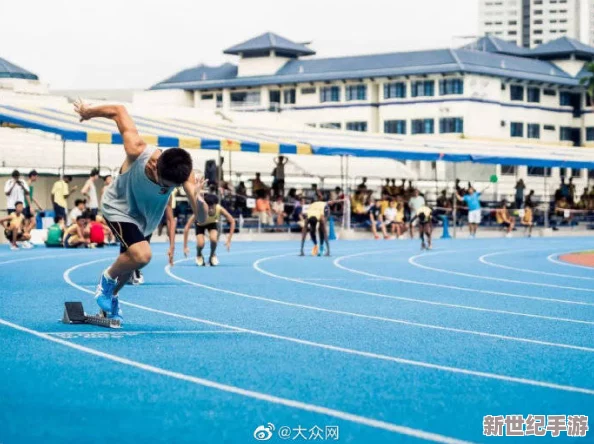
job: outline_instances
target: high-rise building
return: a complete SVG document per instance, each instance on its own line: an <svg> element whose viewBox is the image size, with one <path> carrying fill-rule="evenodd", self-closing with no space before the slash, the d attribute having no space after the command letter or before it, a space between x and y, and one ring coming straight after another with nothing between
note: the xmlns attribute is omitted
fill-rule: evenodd
<svg viewBox="0 0 594 444"><path fill-rule="evenodd" d="M581 41L581 9L586 10L586 0L480 0L479 7L479 30L482 35L491 35L524 47L534 47L552 40L565 36ZM591 32L589 38L594 39L594 15L590 21ZM594 0L587 0L593 4Z"/></svg>

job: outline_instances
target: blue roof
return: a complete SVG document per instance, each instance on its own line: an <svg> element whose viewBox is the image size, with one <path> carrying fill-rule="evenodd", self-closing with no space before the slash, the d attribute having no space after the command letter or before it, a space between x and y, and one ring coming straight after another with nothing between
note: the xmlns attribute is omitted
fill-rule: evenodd
<svg viewBox="0 0 594 444"><path fill-rule="evenodd" d="M237 77L238 70L236 66L230 63L226 63L222 65L214 67L210 67L202 64L192 68L186 69L162 81L157 85L200 81L232 79ZM156 89L154 87L150 89Z"/></svg>
<svg viewBox="0 0 594 444"><path fill-rule="evenodd" d="M194 72L188 70L154 86L152 89L166 89L170 88L203 90L216 88L258 86L270 84L281 84L376 77L463 72L472 73L574 86L578 85L577 79L566 73L551 62L524 57L518 57L504 54L463 49L441 49L433 50L382 54L346 57L299 60L290 60L273 75L237 77L230 68L219 73L213 71L205 80L200 70ZM183 81L176 79L184 73Z"/></svg>
<svg viewBox="0 0 594 444"><path fill-rule="evenodd" d="M584 44L577 40L565 36L558 39L553 40L543 44L531 50L530 54L534 56L557 56L573 54L594 58L594 48Z"/></svg>
<svg viewBox="0 0 594 444"><path fill-rule="evenodd" d="M463 47L461 49L484 51L494 53L523 56L528 54L532 51L528 48L524 48L516 45L515 43L506 41L496 37L489 35L478 39L478 40Z"/></svg>
<svg viewBox="0 0 594 444"><path fill-rule="evenodd" d="M264 51L277 50L297 56L302 55L312 55L316 53L305 45L296 43L274 33L268 32L231 47L225 50L223 53L237 55Z"/></svg>
<svg viewBox="0 0 594 444"><path fill-rule="evenodd" d="M0 58L0 78L14 78L34 80L38 80L38 76L4 59Z"/></svg>

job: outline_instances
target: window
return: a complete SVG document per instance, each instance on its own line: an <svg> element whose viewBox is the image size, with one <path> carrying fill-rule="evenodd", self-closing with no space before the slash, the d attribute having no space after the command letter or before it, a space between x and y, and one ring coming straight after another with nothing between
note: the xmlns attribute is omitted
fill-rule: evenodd
<svg viewBox="0 0 594 444"><path fill-rule="evenodd" d="M534 22L532 22L536 25L537 24L543 24L543 20L534 20Z"/></svg>
<svg viewBox="0 0 594 444"><path fill-rule="evenodd" d="M463 94L463 79L443 79L439 81L439 85L440 95Z"/></svg>
<svg viewBox="0 0 594 444"><path fill-rule="evenodd" d="M572 128L570 127L560 127L560 140L563 141L572 141Z"/></svg>
<svg viewBox="0 0 594 444"><path fill-rule="evenodd" d="M513 20L515 21L508 21L508 24L511 25L516 25L517 23L517 21Z"/></svg>
<svg viewBox="0 0 594 444"><path fill-rule="evenodd" d="M315 94L316 92L316 88L314 87L305 87L301 89L301 93L302 95Z"/></svg>
<svg viewBox="0 0 594 444"><path fill-rule="evenodd" d="M527 137L529 138L536 139L540 139L540 125L538 124L527 124Z"/></svg>
<svg viewBox="0 0 594 444"><path fill-rule="evenodd" d="M386 120L388 121L384 121L384 133L397 134L406 134L406 120Z"/></svg>
<svg viewBox="0 0 594 444"><path fill-rule="evenodd" d="M367 86L364 84L360 84L356 85L346 85L346 101L359 100L367 100Z"/></svg>
<svg viewBox="0 0 594 444"><path fill-rule="evenodd" d="M352 131L366 132L367 130L367 122L363 121L358 121L356 122L347 122L346 125L346 129Z"/></svg>
<svg viewBox="0 0 594 444"><path fill-rule="evenodd" d="M411 97L424 96L434 96L434 81L413 81L411 85Z"/></svg>
<svg viewBox="0 0 594 444"><path fill-rule="evenodd" d="M412 134L434 134L434 119L416 119L412 121Z"/></svg>
<svg viewBox="0 0 594 444"><path fill-rule="evenodd" d="M504 175L515 175L516 173L516 166L514 165L501 165L501 174Z"/></svg>
<svg viewBox="0 0 594 444"><path fill-rule="evenodd" d="M327 86L320 89L320 102L340 102L340 86Z"/></svg>
<svg viewBox="0 0 594 444"><path fill-rule="evenodd" d="M217 108L221 108L223 105L223 97L222 93L218 93L216 96L216 106Z"/></svg>
<svg viewBox="0 0 594 444"><path fill-rule="evenodd" d="M542 5L543 1L541 0L535 0L534 3L534 5Z"/></svg>
<svg viewBox="0 0 594 444"><path fill-rule="evenodd" d="M534 29L534 34L537 35L543 34L543 31L539 29L535 30Z"/></svg>
<svg viewBox="0 0 594 444"><path fill-rule="evenodd" d="M529 87L528 89L527 87L527 101L533 103L539 103L540 101L540 89L538 88L533 88Z"/></svg>
<svg viewBox="0 0 594 444"><path fill-rule="evenodd" d="M285 104L295 104L296 102L296 90L294 89L283 90L283 100Z"/></svg>
<svg viewBox="0 0 594 444"><path fill-rule="evenodd" d="M572 168L570 169L571 175L571 177L578 178L582 177L581 176L581 169L579 168Z"/></svg>
<svg viewBox="0 0 594 444"><path fill-rule="evenodd" d="M440 129L440 133L463 133L463 118L440 118L439 123Z"/></svg>
<svg viewBox="0 0 594 444"><path fill-rule="evenodd" d="M534 13L534 15L542 15L542 10L535 10Z"/></svg>
<svg viewBox="0 0 594 444"><path fill-rule="evenodd" d="M594 141L594 127L587 127L586 130L586 140L589 141Z"/></svg>
<svg viewBox="0 0 594 444"><path fill-rule="evenodd" d="M510 35L517 35L517 32L515 31L509 31L508 34L508 35L512 36Z"/></svg>
<svg viewBox="0 0 594 444"><path fill-rule="evenodd" d="M244 91L242 92L231 92L230 96L231 102L249 104L261 104L260 97L260 91Z"/></svg>
<svg viewBox="0 0 594 444"><path fill-rule="evenodd" d="M555 131L555 126L553 125L544 125L543 128L546 131Z"/></svg>
<svg viewBox="0 0 594 444"><path fill-rule="evenodd" d="M510 88L510 99L513 101L523 101L524 99L524 87L516 85L511 85Z"/></svg>
<svg viewBox="0 0 594 444"><path fill-rule="evenodd" d="M552 96L556 96L556 91L551 89L544 89L543 91L543 95Z"/></svg>
<svg viewBox="0 0 594 444"><path fill-rule="evenodd" d="M543 41L540 39L536 39L538 40L534 40L534 44L539 45L540 43L541 45Z"/></svg>
<svg viewBox="0 0 594 444"><path fill-rule="evenodd" d="M341 129L342 127L341 123L339 122L331 122L327 123L322 123L318 126L320 126L320 128L334 129Z"/></svg>
<svg viewBox="0 0 594 444"><path fill-rule="evenodd" d="M568 92L560 92L559 96L560 100L560 106L571 106L571 94Z"/></svg>
<svg viewBox="0 0 594 444"><path fill-rule="evenodd" d="M523 137L523 123L519 122L511 122L510 126L511 136L512 137Z"/></svg>
<svg viewBox="0 0 594 444"><path fill-rule="evenodd" d="M201 100L212 100L214 98L214 94L202 94L201 96Z"/></svg>
<svg viewBox="0 0 594 444"><path fill-rule="evenodd" d="M594 179L594 169L589 169L588 172L588 179Z"/></svg>
<svg viewBox="0 0 594 444"><path fill-rule="evenodd" d="M384 99L399 98L406 98L406 84L403 82L396 82L384 84Z"/></svg>
<svg viewBox="0 0 594 444"><path fill-rule="evenodd" d="M528 167L527 172L529 176L551 176L551 168L537 167Z"/></svg>

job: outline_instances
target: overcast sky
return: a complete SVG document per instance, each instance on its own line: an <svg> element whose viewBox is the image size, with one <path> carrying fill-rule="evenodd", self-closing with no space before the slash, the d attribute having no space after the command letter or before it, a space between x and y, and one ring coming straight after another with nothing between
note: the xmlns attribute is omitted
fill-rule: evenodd
<svg viewBox="0 0 594 444"><path fill-rule="evenodd" d="M90 1L86 0L7 0L2 3L0 14L0 56L37 74L54 89L146 88L180 70L202 63L213 65L235 60L233 56L222 55L223 49L267 31L271 31L297 42L311 41L317 57L322 57L458 46L462 43L456 36L477 34L478 0L304 0L296 1L274 0L169 0L165 1L113 0Z"/></svg>

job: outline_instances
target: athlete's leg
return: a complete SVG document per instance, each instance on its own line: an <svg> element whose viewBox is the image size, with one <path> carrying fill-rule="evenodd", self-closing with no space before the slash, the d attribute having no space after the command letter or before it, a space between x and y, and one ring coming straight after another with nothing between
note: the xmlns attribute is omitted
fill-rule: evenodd
<svg viewBox="0 0 594 444"><path fill-rule="evenodd" d="M428 240L427 245L429 250L430 249L432 248L432 235L433 227L431 222L429 222L425 224L424 228L426 236Z"/></svg>
<svg viewBox="0 0 594 444"><path fill-rule="evenodd" d="M300 256L304 256L304 245L308 230L308 226L307 221L304 220L303 223L301 234L302 234L301 239L301 243Z"/></svg>
<svg viewBox="0 0 594 444"><path fill-rule="evenodd" d="M200 266L203 266L205 262L204 263L204 258L202 253L205 246L205 237L204 232L200 231L202 232L197 233L196 238L196 264Z"/></svg>
<svg viewBox="0 0 594 444"><path fill-rule="evenodd" d="M116 296L118 292L128 281L133 272L142 268L148 264L152 258L152 254L149 242L147 241L142 241L132 245L124 252L120 254L114 263L107 270L107 274L112 278L117 280L118 282L113 293Z"/></svg>
<svg viewBox="0 0 594 444"><path fill-rule="evenodd" d="M212 229L210 231L209 229L210 245L210 256L209 261L211 266L215 266L218 265L218 260L216 256L216 251L218 243L218 230Z"/></svg>

